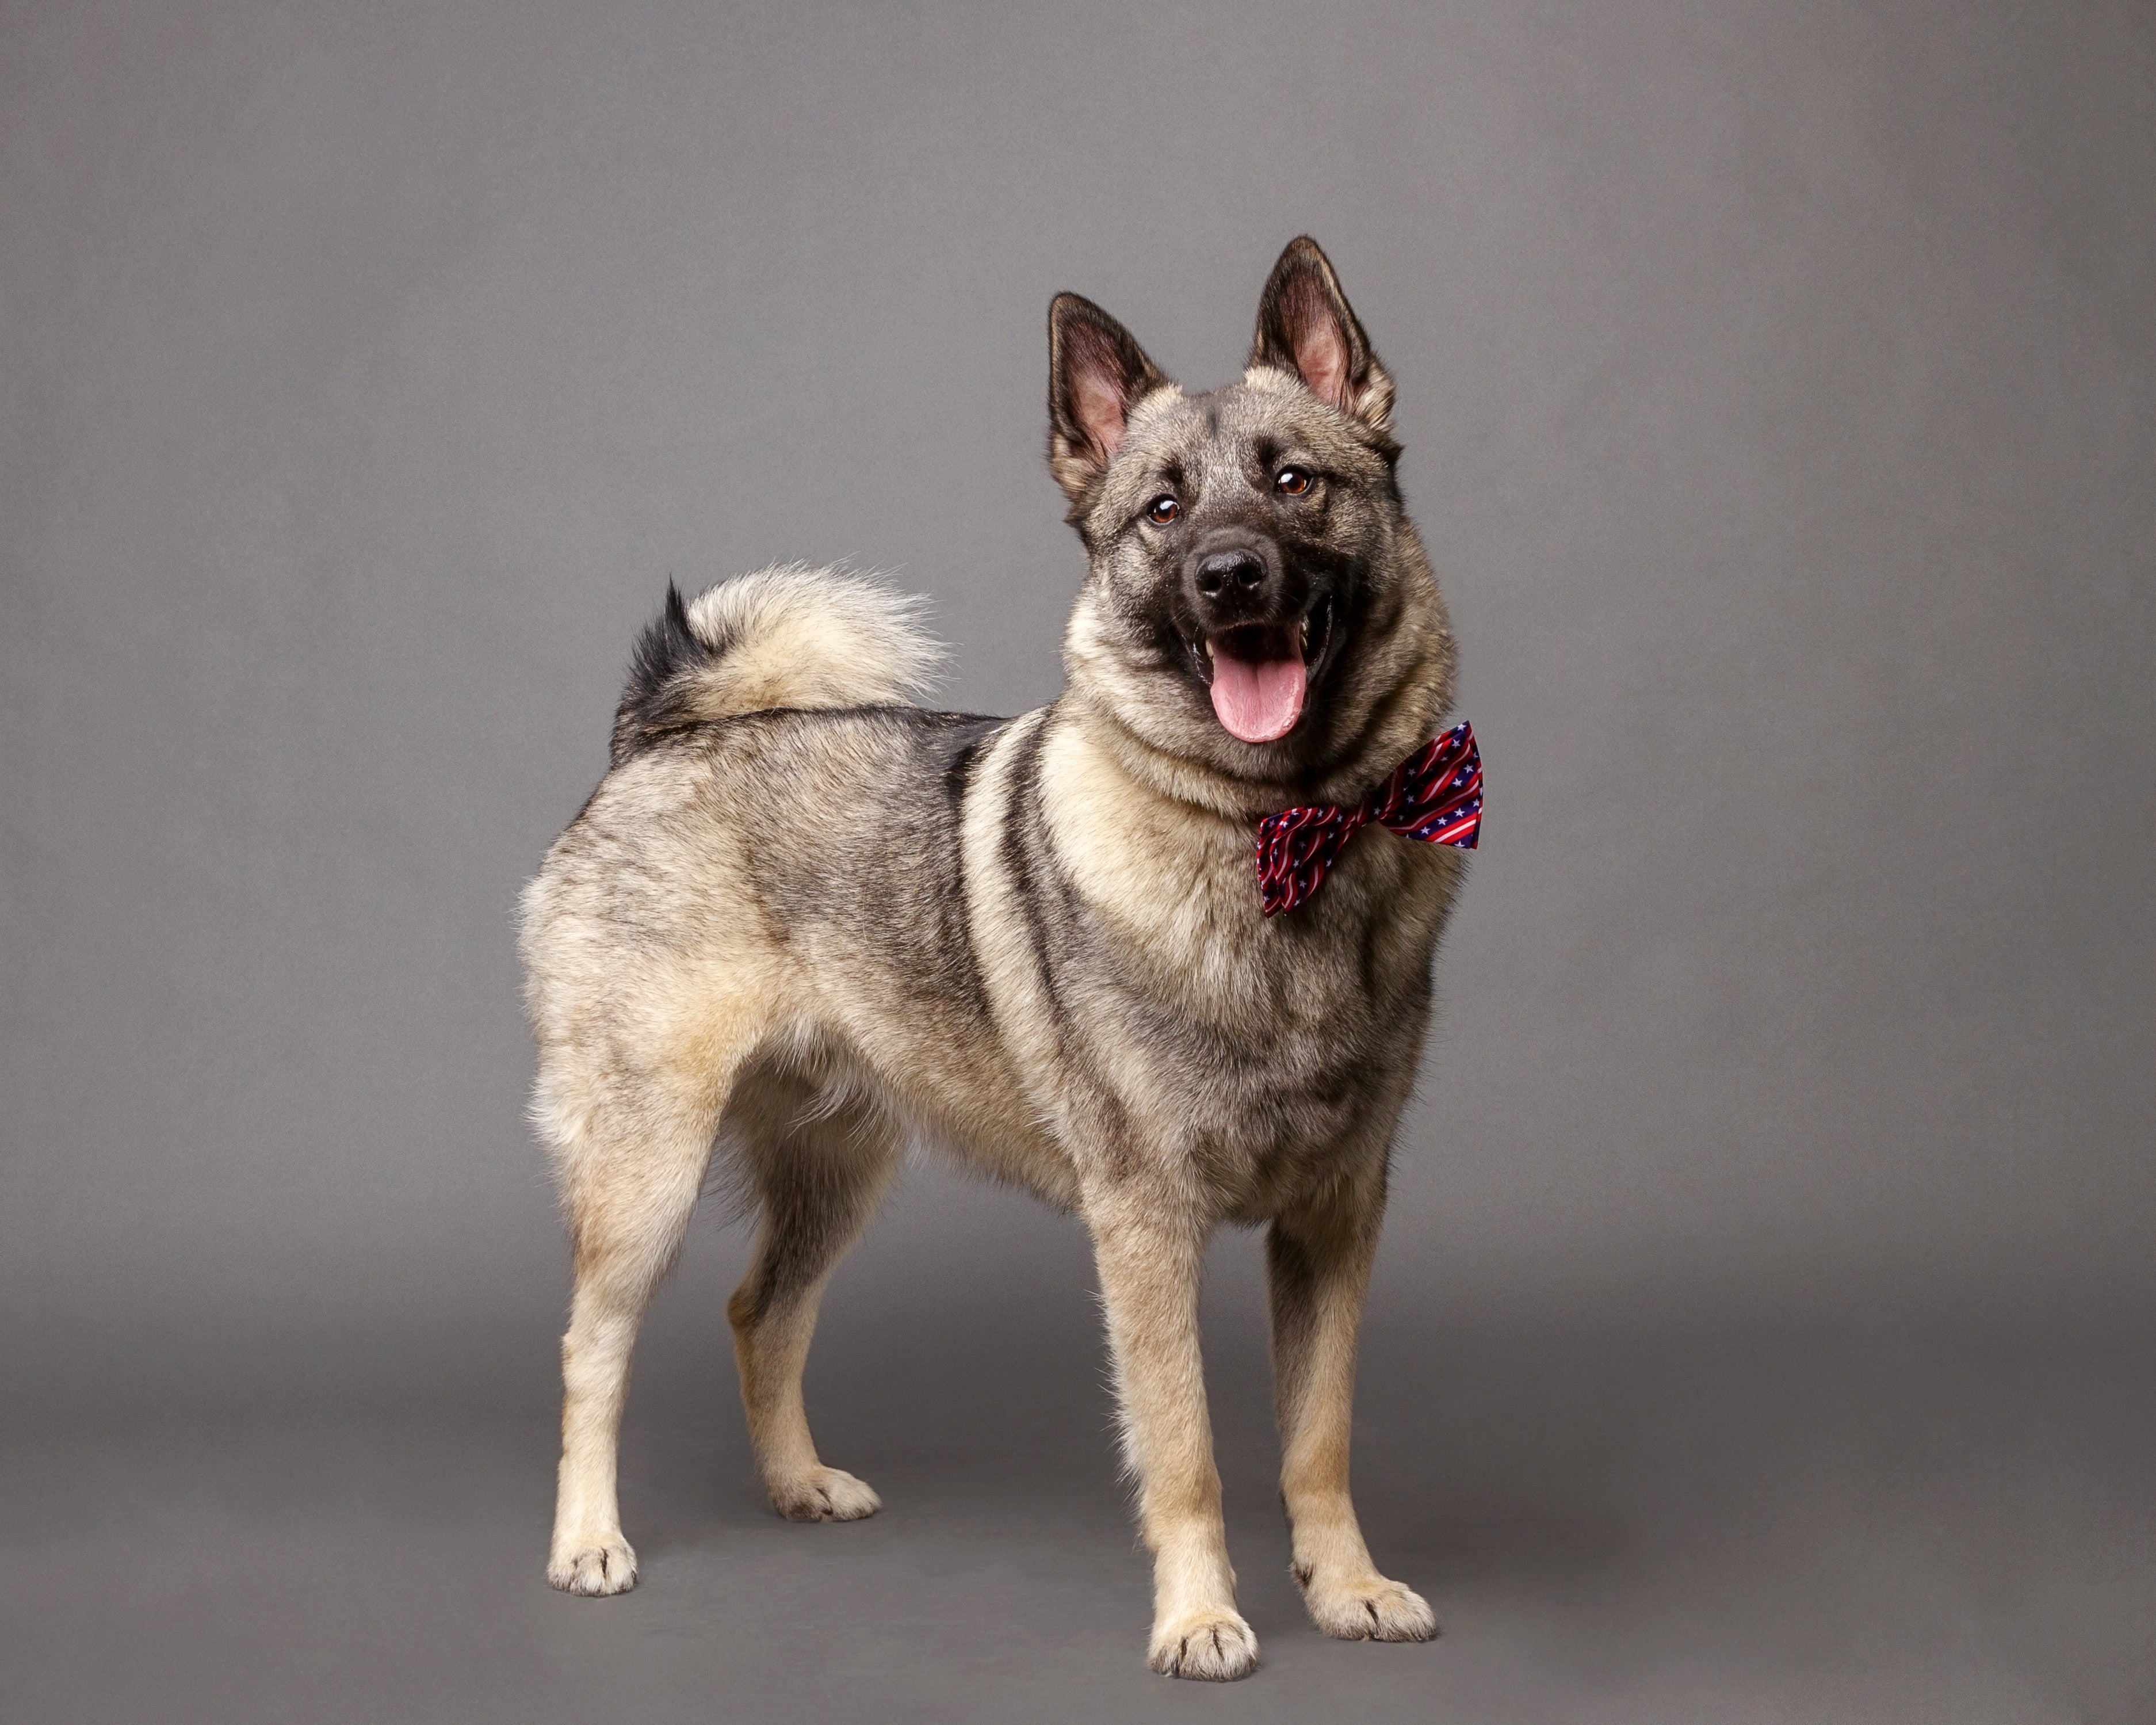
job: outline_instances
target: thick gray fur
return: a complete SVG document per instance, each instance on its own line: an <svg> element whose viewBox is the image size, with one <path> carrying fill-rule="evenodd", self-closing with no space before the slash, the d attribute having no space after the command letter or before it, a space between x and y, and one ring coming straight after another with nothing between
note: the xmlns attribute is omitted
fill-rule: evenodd
<svg viewBox="0 0 2156 1725"><path fill-rule="evenodd" d="M1195 1288L1206 1235L1221 1222L1268 1225L1276 1368L1296 1572L1319 1627L1345 1636L1420 1640L1435 1631L1426 1604L1373 1568L1346 1491L1355 1328L1382 1212L1389 1145L1417 1065L1430 1009L1431 954L1465 872L1460 854L1366 829L1307 905L1276 919L1259 912L1254 823L1290 803L1358 798L1439 728L1450 706L1454 647L1433 574L1395 485L1388 377L1322 253L1296 240L1265 288L1250 367L1239 383L1185 396L1097 306L1065 295L1050 308L1050 459L1090 560L1065 642L1068 688L1050 706L1006 721L905 705L937 658L905 600L868 577L790 566L738 578L668 609L642 644L614 733L614 765L526 893L523 944L542 1061L535 1114L555 1153L576 1251L552 1580L581 1594L619 1592L636 1574L615 1507L613 1449L636 1324L675 1251L718 1143L762 1219L756 1264L730 1307L758 1464L783 1512L847 1520L878 1507L868 1486L819 1460L801 1407L800 1373L822 1288L915 1134L1083 1218L1094 1238L1142 1527L1157 1563L1152 1666L1185 1676L1235 1677L1256 1665L1256 1642L1235 1607L1198 1358ZM1214 715L1208 669L1237 629L1297 639L1307 664L1308 704L1286 737L1247 743ZM1224 545L1247 560L1250 609L1228 616L1196 572Z"/></svg>

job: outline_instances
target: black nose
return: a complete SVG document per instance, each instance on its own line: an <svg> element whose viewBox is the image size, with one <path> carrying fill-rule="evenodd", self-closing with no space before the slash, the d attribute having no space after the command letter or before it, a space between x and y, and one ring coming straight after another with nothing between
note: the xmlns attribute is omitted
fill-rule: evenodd
<svg viewBox="0 0 2156 1725"><path fill-rule="evenodd" d="M1264 563L1251 550L1233 549L1220 552L1204 558L1195 573L1195 584L1199 593L1208 598L1217 598L1233 588L1247 593L1255 592L1265 580L1266 572Z"/></svg>

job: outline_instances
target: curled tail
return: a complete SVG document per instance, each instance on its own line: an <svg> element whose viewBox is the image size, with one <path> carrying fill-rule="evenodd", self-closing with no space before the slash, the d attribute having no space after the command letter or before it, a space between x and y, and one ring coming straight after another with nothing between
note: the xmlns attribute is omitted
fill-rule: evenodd
<svg viewBox="0 0 2156 1725"><path fill-rule="evenodd" d="M670 581L665 611L639 639L613 731L612 758L617 766L668 734L703 722L771 709L838 708L899 703L922 687L942 652L916 621L922 601L896 593L873 578L844 570L791 564L774 566L723 582L686 603Z"/></svg>

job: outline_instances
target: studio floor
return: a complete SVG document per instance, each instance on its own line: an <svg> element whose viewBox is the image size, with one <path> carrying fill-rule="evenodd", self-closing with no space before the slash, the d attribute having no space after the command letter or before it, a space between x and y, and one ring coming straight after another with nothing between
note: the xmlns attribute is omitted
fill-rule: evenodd
<svg viewBox="0 0 2156 1725"><path fill-rule="evenodd" d="M1243 1603L1264 1651L1257 1675L1224 1688L1154 1678L1142 1665L1148 1580L1115 1473L1095 1344L1076 1307L1026 1342L962 1320L875 1345L876 1314L855 1314L845 1370L811 1373L812 1404L827 1457L871 1479L887 1507L868 1523L798 1526L776 1519L756 1492L722 1357L660 1331L641 1375L624 1455L624 1518L643 1567L633 1595L592 1602L553 1594L541 1579L553 1438L541 1405L488 1414L485 1394L437 1394L404 1409L116 1421L11 1440L0 1658L11 1718L53 1721L1310 1720L2141 1725L2156 1718L2156 1337L2062 1326L2006 1335L1763 1310L1459 1327L1435 1337L1394 1320L1373 1326L1359 1409L1357 1491L1378 1562L1433 1600L1443 1635L1425 1646L1331 1643L1302 1618L1270 1488L1261 1356L1245 1330L1209 1360Z"/></svg>

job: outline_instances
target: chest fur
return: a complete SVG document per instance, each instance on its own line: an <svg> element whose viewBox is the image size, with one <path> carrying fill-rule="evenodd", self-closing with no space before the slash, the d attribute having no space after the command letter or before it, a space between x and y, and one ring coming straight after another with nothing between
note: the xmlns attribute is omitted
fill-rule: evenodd
<svg viewBox="0 0 2156 1725"><path fill-rule="evenodd" d="M1389 1127L1419 1054L1432 947L1458 880L1458 855L1368 829L1351 843L1315 896L1295 911L1267 919L1259 907L1254 826L1156 795L1077 742L1050 743L1041 762L1042 824L1070 899L1065 936L1050 955L1071 1049L1149 1131L1181 1142L1230 1184L1246 1184L1317 1146L1354 1136L1376 1111Z"/></svg>

